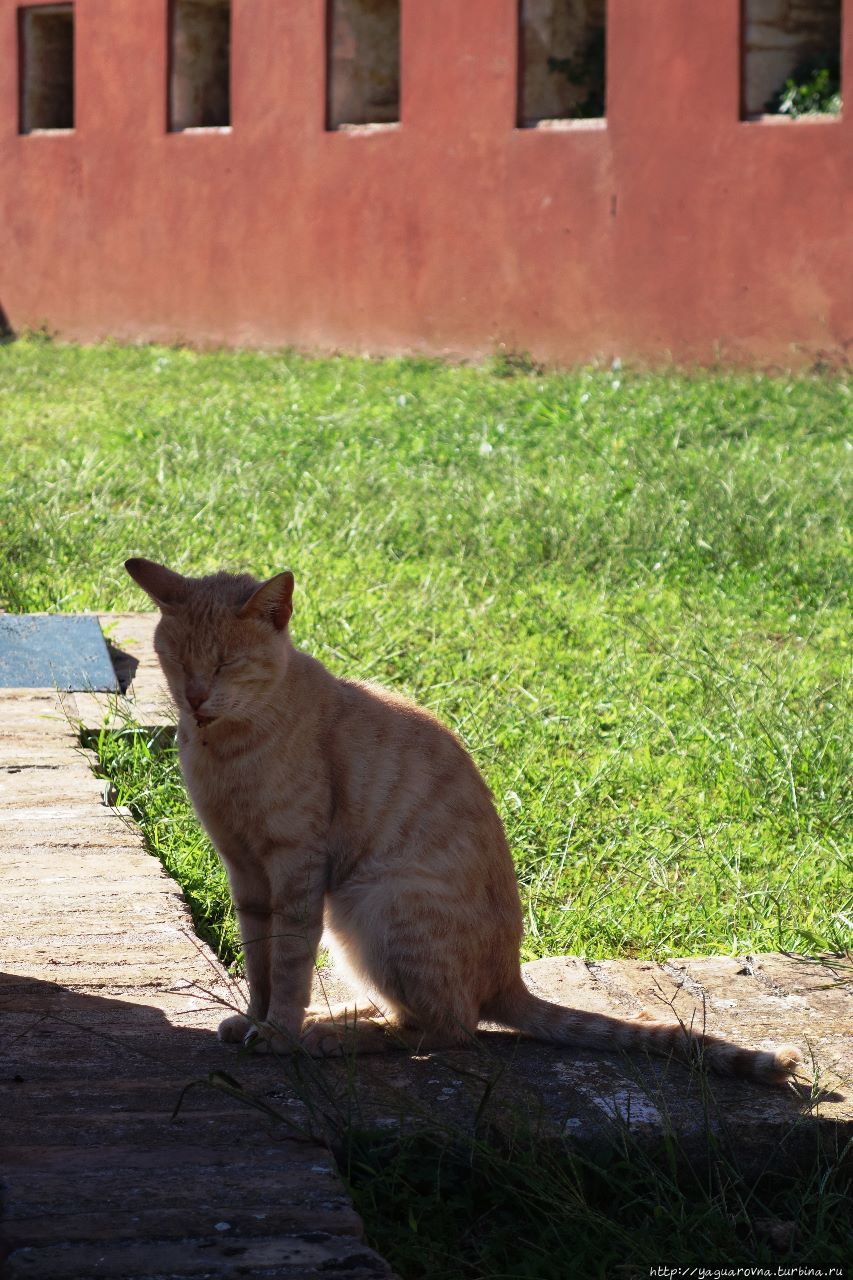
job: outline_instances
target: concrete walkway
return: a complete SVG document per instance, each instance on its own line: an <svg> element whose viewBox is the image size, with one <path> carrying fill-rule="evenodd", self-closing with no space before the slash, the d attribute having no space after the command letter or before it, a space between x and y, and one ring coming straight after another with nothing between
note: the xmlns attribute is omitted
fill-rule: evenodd
<svg viewBox="0 0 853 1280"><path fill-rule="evenodd" d="M817 1144L838 1151L853 1134L853 1002L850 959L814 961L784 956L690 959L661 964L557 958L527 965L527 980L538 993L574 1006L631 1016L644 1007L754 1045L793 1042L810 1055L820 1089L781 1090L700 1077L677 1064L555 1049L487 1031L470 1050L410 1057L397 1053L350 1062L277 1062L241 1054L214 1039L222 1005L241 999L208 949L195 938L181 893L147 852L130 817L102 804L102 788L53 694L36 691L0 691L0 865L5 905L0 957L0 1089L0 1157L8 1276L66 1280L105 1276L133 1280L175 1276L388 1277L388 1266L362 1242L362 1229L321 1136L334 1134L341 1117L391 1132L440 1125L451 1135L489 1127L536 1133L597 1152L607 1142L657 1144L674 1135L687 1158L722 1149L747 1172L810 1160ZM129 680L134 716L145 725L165 724L171 715L151 647L152 615L105 616L117 670ZM66 699L66 713L89 727L100 728L108 699L78 695ZM318 981L333 1000L343 995L331 974ZM215 1084L191 1089L172 1118L186 1084L212 1079ZM234 1099L242 1089L261 1110Z"/></svg>
<svg viewBox="0 0 853 1280"><path fill-rule="evenodd" d="M180 891L143 847L141 836L127 816L102 804L102 788L51 692L0 690L0 876L3 888L3 936L0 942L0 1168L4 1275L47 1280L162 1277L390 1277L390 1269L363 1241L363 1230L328 1151L309 1136L299 1108L278 1108L291 1124L277 1122L214 1088L191 1089L173 1120L184 1085L235 1067L235 1055L217 1044L213 1030L222 1011L212 1004L239 998L209 950L196 940ZM141 693L136 713L159 721L163 709L150 659L136 671ZM99 698L67 698L67 710L96 725L102 713Z"/></svg>

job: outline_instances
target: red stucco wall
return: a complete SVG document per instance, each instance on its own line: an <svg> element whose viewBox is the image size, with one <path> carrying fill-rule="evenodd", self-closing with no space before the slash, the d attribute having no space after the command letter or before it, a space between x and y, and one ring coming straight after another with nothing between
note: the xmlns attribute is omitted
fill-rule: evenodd
<svg viewBox="0 0 853 1280"><path fill-rule="evenodd" d="M608 8L608 122L560 131L516 129L517 0L403 0L401 126L372 134L324 132L325 0L233 0L232 131L225 134L168 134L165 130L166 0L76 0L76 130L65 136L18 136L16 3L0 0L0 304L14 328L47 326L66 338L168 339L380 352L423 351L478 356L503 346L562 364L597 357L794 363L853 348L853 108L838 120L741 122L738 0L610 0ZM845 0L844 83L853 89L853 0Z"/></svg>

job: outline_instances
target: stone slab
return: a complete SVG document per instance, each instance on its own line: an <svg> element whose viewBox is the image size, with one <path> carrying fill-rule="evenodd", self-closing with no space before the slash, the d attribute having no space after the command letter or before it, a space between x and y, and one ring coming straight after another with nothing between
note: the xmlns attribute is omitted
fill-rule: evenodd
<svg viewBox="0 0 853 1280"><path fill-rule="evenodd" d="M37 688L112 692L117 691L117 682L98 619L90 615L40 614L16 615L3 613L0 617L0 688Z"/></svg>
<svg viewBox="0 0 853 1280"><path fill-rule="evenodd" d="M55 770L37 768L28 770L13 768L0 771L0 811L19 809L34 800L48 800L52 803L73 804L83 811L91 811L92 804L103 800L104 782L93 775L87 765L81 760L77 768L63 769L58 776Z"/></svg>
<svg viewBox="0 0 853 1280"><path fill-rule="evenodd" d="M161 918L161 899L169 899L179 903L183 900L179 887L166 875L152 885L144 872L132 877L125 871L120 875L92 875L87 864L86 882L75 899L75 914L84 917L102 918L113 913L124 921ZM0 872L3 876L3 896L6 909L22 921L41 920L40 911L47 907L58 915L64 910L70 876L57 876L48 859L40 868L29 867L27 877L12 876L18 869L0 864Z"/></svg>
<svg viewBox="0 0 853 1280"><path fill-rule="evenodd" d="M142 847L142 841L138 830L126 811L109 809L100 803L92 804L92 792L87 810L75 805L45 804L40 813L35 807L9 806L4 811L2 829L0 833L0 848L25 850L49 847L59 850L111 848L116 844L117 835L127 847Z"/></svg>
<svg viewBox="0 0 853 1280"><path fill-rule="evenodd" d="M17 740L0 738L0 771L12 774L27 769L64 769L68 759L68 744L60 740L50 742L46 745L42 745L35 736L31 741L23 738Z"/></svg>
<svg viewBox="0 0 853 1280"><path fill-rule="evenodd" d="M326 1280L344 1276L349 1280L381 1280L392 1275L386 1264L371 1250L354 1239L312 1230L257 1238L211 1233L206 1237L163 1241L146 1232L143 1241L121 1242L107 1249L103 1243L68 1244L18 1249L10 1262L10 1276L17 1280L82 1280L177 1280L186 1276L207 1279L260 1276L278 1280L308 1280L321 1275Z"/></svg>

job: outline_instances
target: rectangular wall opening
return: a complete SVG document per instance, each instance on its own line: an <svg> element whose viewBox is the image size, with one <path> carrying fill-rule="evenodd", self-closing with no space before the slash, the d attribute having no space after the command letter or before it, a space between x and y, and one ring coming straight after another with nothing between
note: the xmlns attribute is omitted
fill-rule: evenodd
<svg viewBox="0 0 853 1280"><path fill-rule="evenodd" d="M170 55L168 125L170 132L230 126L230 73L231 7L230 0L172 0L170 8Z"/></svg>
<svg viewBox="0 0 853 1280"><path fill-rule="evenodd" d="M20 110L19 129L23 134L45 130L72 130L74 126L74 16L72 3L24 7L19 10Z"/></svg>
<svg viewBox="0 0 853 1280"><path fill-rule="evenodd" d="M328 0L327 37L328 60L327 71L327 128L332 130L350 127L394 123L400 121L400 0Z"/></svg>
<svg viewBox="0 0 853 1280"><path fill-rule="evenodd" d="M841 112L840 56L842 0L743 0L742 21L742 116L749 120L767 115L792 118L820 115L835 116Z"/></svg>
<svg viewBox="0 0 853 1280"><path fill-rule="evenodd" d="M557 122L584 119L602 119L605 115L606 83L606 0L519 0L518 123L520 127L535 127Z"/></svg>

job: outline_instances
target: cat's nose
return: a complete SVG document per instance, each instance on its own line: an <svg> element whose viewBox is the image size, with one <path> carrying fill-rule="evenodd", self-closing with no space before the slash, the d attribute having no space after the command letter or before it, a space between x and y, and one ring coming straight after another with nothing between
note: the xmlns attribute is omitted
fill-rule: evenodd
<svg viewBox="0 0 853 1280"><path fill-rule="evenodd" d="M209 695L209 688L194 682L188 684L186 688L186 698L192 710L198 710L205 701Z"/></svg>

